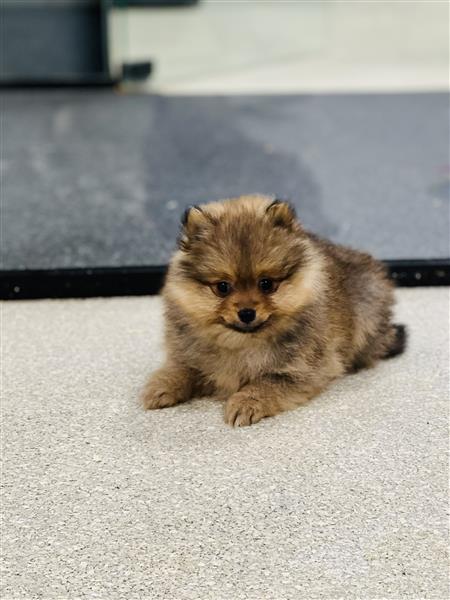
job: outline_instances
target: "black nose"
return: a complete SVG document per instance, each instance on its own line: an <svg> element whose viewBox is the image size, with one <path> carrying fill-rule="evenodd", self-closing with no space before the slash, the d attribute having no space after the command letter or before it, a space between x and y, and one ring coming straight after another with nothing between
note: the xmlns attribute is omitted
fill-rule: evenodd
<svg viewBox="0 0 450 600"><path fill-rule="evenodd" d="M246 308L239 310L238 313L239 318L242 322L247 324L251 322L255 319L256 315L256 311L253 309L249 308Z"/></svg>

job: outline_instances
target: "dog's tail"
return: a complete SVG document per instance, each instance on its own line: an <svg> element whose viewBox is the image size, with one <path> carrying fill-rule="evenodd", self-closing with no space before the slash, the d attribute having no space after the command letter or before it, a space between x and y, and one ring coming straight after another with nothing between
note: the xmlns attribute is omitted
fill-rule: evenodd
<svg viewBox="0 0 450 600"><path fill-rule="evenodd" d="M387 359L394 357L403 353L406 348L408 336L406 326L402 324L393 324L392 327L394 329L394 333L393 340L385 355L382 358Z"/></svg>

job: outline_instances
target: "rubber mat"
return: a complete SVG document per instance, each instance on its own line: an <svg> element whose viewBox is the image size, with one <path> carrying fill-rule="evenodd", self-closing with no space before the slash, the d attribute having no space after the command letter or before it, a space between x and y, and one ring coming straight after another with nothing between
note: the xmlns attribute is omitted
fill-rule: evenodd
<svg viewBox="0 0 450 600"><path fill-rule="evenodd" d="M292 200L304 225L334 240L368 250L383 259L449 258L449 159L448 155L449 121L447 94L173 97L120 95L110 91L46 91L28 92L10 91L2 94L3 135L2 170L3 224L3 270L149 266L166 264L173 249L182 212L187 205L256 191Z"/></svg>

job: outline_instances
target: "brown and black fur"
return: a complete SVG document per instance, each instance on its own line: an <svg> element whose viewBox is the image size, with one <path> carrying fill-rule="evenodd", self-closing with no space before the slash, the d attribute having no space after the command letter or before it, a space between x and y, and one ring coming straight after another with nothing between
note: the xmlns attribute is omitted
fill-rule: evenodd
<svg viewBox="0 0 450 600"><path fill-rule="evenodd" d="M318 394L339 376L373 366L380 360L400 354L405 346L405 327L392 323L393 287L382 264L367 254L334 244L304 230L289 204L262 196L245 196L191 208L184 216L178 250L172 258L163 294L165 306L167 356L165 365L152 375L143 393L143 405L149 409L171 406L196 396L214 395L225 400L225 422L237 426L249 425L264 418L296 407ZM251 324L243 324L236 313L243 308L253 309L257 316ZM219 292L226 281L229 292L223 298ZM262 285L272 285L274 289L262 291Z"/></svg>

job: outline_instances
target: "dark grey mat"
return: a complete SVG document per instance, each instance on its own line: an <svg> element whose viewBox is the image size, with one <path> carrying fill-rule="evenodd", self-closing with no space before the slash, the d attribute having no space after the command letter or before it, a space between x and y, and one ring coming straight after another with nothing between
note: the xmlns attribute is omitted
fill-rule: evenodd
<svg viewBox="0 0 450 600"><path fill-rule="evenodd" d="M122 96L107 92L9 92L2 95L3 132L3 269L33 269L166 264L176 237L180 215L186 205L254 191L292 199L305 225L335 240L369 250L384 259L449 257L448 185L448 149L449 129L448 98L447 94L320 96L220 97L173 98L142 96Z"/></svg>

